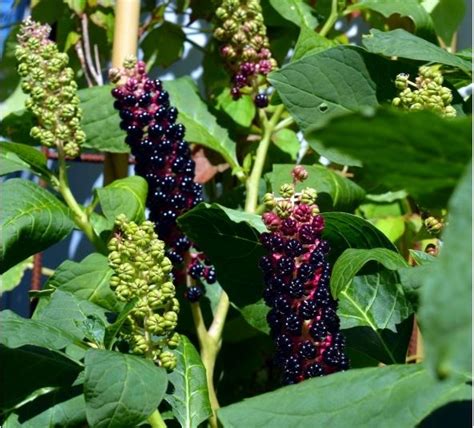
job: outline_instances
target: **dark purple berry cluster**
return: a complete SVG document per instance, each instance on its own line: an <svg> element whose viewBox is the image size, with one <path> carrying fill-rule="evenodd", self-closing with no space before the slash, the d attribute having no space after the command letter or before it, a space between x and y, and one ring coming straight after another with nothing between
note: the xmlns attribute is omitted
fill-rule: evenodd
<svg viewBox="0 0 474 428"><path fill-rule="evenodd" d="M183 263L185 254L190 248L192 244L176 225L176 218L203 200L202 186L194 181L195 173L195 164L191 157L190 145L184 140L185 128L183 124L177 122L178 110L170 105L169 94L163 87L161 81L149 78L145 71L145 65L143 61L128 60L121 70L113 70L110 75L117 84L111 93L115 99L114 106L119 112L121 120L120 127L127 133L126 142L135 158L135 172L146 179L149 187L147 205L150 211L149 219L155 223L157 235L166 243L166 255L175 266ZM204 273L195 279L205 277Z"/></svg>
<svg viewBox="0 0 474 428"><path fill-rule="evenodd" d="M315 204L316 192L312 189L306 188L300 193L294 194L294 185L283 185L280 191L286 197L276 198L270 193L265 196L265 205L273 210L264 214L263 219L269 231L261 235L261 243L269 253L260 259L260 267L264 274L265 283L264 300L270 308L267 318L277 349L276 360L283 373L283 383L292 384L312 377L321 376L349 368L349 362L344 351L344 339L340 331L340 324L337 312L337 303L330 294L329 287L331 268L326 259L329 248L328 242L322 239L321 234L324 228L324 220ZM304 174L302 168L298 167L297 173L293 175L296 180Z"/></svg>
<svg viewBox="0 0 474 428"><path fill-rule="evenodd" d="M258 87L266 84L266 76L278 66L269 49L269 43L266 33L266 28L263 21L262 9L258 0L223 0L221 5L216 11L216 18L219 24L214 31L214 36L223 43L221 47L220 52L232 74L232 83L231 94L234 99L239 99L244 93L253 95L256 107L263 108L268 105L268 96L262 92L258 93Z"/></svg>

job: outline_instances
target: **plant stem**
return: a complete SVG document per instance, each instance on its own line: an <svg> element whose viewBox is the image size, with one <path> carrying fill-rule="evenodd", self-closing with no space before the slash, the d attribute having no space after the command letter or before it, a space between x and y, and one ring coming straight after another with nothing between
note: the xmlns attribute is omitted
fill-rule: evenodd
<svg viewBox="0 0 474 428"><path fill-rule="evenodd" d="M153 428L166 428L166 424L162 418L160 413L157 408L148 418L147 421L150 425Z"/></svg>
<svg viewBox="0 0 474 428"><path fill-rule="evenodd" d="M337 20L338 16L338 10L337 6L338 0L332 0L331 5L331 11L329 16L319 33L320 35L326 37L329 32L330 31Z"/></svg>
<svg viewBox="0 0 474 428"><path fill-rule="evenodd" d="M71 210L75 224L82 230L91 243L95 246L97 250L103 253L107 253L107 249L104 243L98 236L93 229L92 225L90 224L88 216L78 203L75 198L70 189L67 173L67 169L64 150L61 144L58 144L59 179L56 184L59 191L70 210Z"/></svg>
<svg viewBox="0 0 474 428"><path fill-rule="evenodd" d="M262 174L271 139L273 133L280 117L284 110L284 104L277 107L270 120L266 120L266 116L262 118L264 133L261 141L257 149L255 161L254 165L246 185L247 189L247 194L245 206L245 211L253 214L256 210L258 202L259 182Z"/></svg>
<svg viewBox="0 0 474 428"><path fill-rule="evenodd" d="M278 131L287 127L293 124L294 122L294 121L293 117L290 116L282 120L275 126L274 131L274 132L278 132Z"/></svg>

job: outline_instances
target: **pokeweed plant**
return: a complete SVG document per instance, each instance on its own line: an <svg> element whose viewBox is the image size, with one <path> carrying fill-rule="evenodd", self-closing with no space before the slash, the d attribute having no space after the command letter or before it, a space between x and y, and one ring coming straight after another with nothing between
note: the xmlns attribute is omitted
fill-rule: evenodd
<svg viewBox="0 0 474 428"><path fill-rule="evenodd" d="M463 16L464 2L419 2L226 0L198 2L117 2L57 2L58 11L52 14L47 1L31 2L31 17L11 29L3 50L2 101L6 99L0 134L1 208L1 294L23 296L22 275L30 269L42 285L30 291L31 313L20 316L7 307L1 311L0 349L4 387L0 399L1 426L181 427L262 427L369 426L425 427L447 417L453 425L467 424L471 385L471 320L469 307L471 271L471 97L465 87L471 82L471 51L457 51L457 29ZM70 166L96 157L105 154L105 182L82 204L70 184L84 172ZM83 235L90 244L87 257L42 268L39 256L75 232ZM187 76L169 80L157 78L174 63L186 65L184 46L201 61L202 77L195 83ZM363 22L360 46L348 36L346 22ZM134 174L127 176L118 154L134 163Z"/></svg>

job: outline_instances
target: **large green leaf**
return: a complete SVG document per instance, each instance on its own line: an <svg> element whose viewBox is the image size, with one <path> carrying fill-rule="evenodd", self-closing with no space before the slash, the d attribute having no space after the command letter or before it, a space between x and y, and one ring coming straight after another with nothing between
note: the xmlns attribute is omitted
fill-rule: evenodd
<svg viewBox="0 0 474 428"><path fill-rule="evenodd" d="M463 19L466 9L466 2L463 0L428 0L423 2L423 5L430 15L433 22L434 28L437 34L444 42L448 46L450 46L452 39Z"/></svg>
<svg viewBox="0 0 474 428"><path fill-rule="evenodd" d="M41 311L36 311L34 315L34 319L49 325L60 328L73 335L80 340L87 336L88 330L88 319L100 319L105 328L106 322L105 309L87 300L81 300L70 293L57 289L52 295L47 304L41 307Z"/></svg>
<svg viewBox="0 0 474 428"><path fill-rule="evenodd" d="M308 3L303 0L289 0L285 1L275 0L270 0L271 5L282 17L300 27L315 28L318 24L317 18L312 14L314 11Z"/></svg>
<svg viewBox="0 0 474 428"><path fill-rule="evenodd" d="M87 425L86 424L85 402L81 387L77 386L70 388L64 388L56 389L35 399L33 402L29 402L22 406L9 416L4 425L7 428L20 428L56 427L73 428Z"/></svg>
<svg viewBox="0 0 474 428"><path fill-rule="evenodd" d="M444 207L464 168L471 156L471 119L466 117L453 119L446 119L428 111L412 112L408 113L390 109L382 109L377 111L350 115L333 119L326 127L308 132L307 138L311 146L322 155L336 162L340 161L342 155L345 162L351 159L351 165L363 165L361 184L369 191L380 187L387 190L399 190L403 188L420 202L428 207Z"/></svg>
<svg viewBox="0 0 474 428"><path fill-rule="evenodd" d="M97 253L93 253L86 257L81 262L65 261L56 269L54 274L49 280L47 285L75 295L78 299L87 300L109 310L116 311L122 306L117 300L114 293L110 288L109 281L113 273L112 269L108 265L107 257Z"/></svg>
<svg viewBox="0 0 474 428"><path fill-rule="evenodd" d="M21 179L12 179L0 184L0 191L2 195L2 202L0 210L0 234L2 238L2 243L0 249L0 273L4 272L19 262L32 255L45 249L66 237L73 230L73 223L69 217L67 208L49 192L30 181Z"/></svg>
<svg viewBox="0 0 474 428"><path fill-rule="evenodd" d="M179 218L178 222L183 231L202 249L215 265L219 282L223 288L229 295L232 302L241 307L254 303L261 299L263 288L263 276L258 266L259 259L266 253L259 241L259 235L266 230L264 225L259 216L225 208L217 204L201 204ZM324 213L326 225L323 237L329 241L331 248L330 259L331 263L347 248L365 248L380 247L396 249L384 235L368 222L356 216L344 213Z"/></svg>
<svg viewBox="0 0 474 428"><path fill-rule="evenodd" d="M330 246L329 261L333 264L344 251L349 248L369 249L378 247L396 251L395 247L390 240L369 222L355 215L339 212L328 212L323 214L325 221L325 229L323 232L323 238L327 240Z"/></svg>
<svg viewBox="0 0 474 428"><path fill-rule="evenodd" d="M146 420L158 406L164 396L167 385L166 371L162 368L156 367L151 361L135 356L111 351L90 349L85 355L85 368L84 391L86 403L86 414L89 425L99 428L105 427L110 428L130 427L135 426Z"/></svg>
<svg viewBox="0 0 474 428"><path fill-rule="evenodd" d="M351 426L355 428L364 427L385 428L414 427L434 410L451 401L466 400L471 399L471 388L458 379L439 383L433 380L422 365L394 365L389 367L379 368L355 369L305 381L299 384L286 387L223 408L218 411L218 416L224 428L272 426L290 428L314 428L315 424L335 428Z"/></svg>
<svg viewBox="0 0 474 428"><path fill-rule="evenodd" d="M371 10L379 13L387 19L393 15L399 15L402 17L407 17L411 19L417 30L429 30L432 26L432 21L427 11L423 8L418 0L361 0L345 9L348 13L357 10Z"/></svg>
<svg viewBox="0 0 474 428"><path fill-rule="evenodd" d="M293 62L270 74L269 79L271 83L277 90L284 104L303 130L312 125L325 123L329 118L345 113L356 111L367 106L374 107L385 101L394 97L396 92L393 84L393 80L399 72L399 65L357 47L347 46L339 46L316 53L308 55L297 61Z"/></svg>
<svg viewBox="0 0 474 428"><path fill-rule="evenodd" d="M182 122L186 128L186 139L193 143L197 143L218 152L233 169L240 169L236 156L235 144L230 138L226 130L218 125L215 118L208 110L206 105L197 93L197 89L192 81L187 78L182 78L163 82L165 88L170 94L171 103L177 108L179 112L178 121Z"/></svg>
<svg viewBox="0 0 474 428"><path fill-rule="evenodd" d="M202 204L178 218L178 223L187 236L199 245L216 267L219 283L230 296L231 300L239 306L255 302L262 290L262 275L258 265L259 258L264 255L264 250L259 241L259 233L266 230L259 216L245 213L225 208L217 204Z"/></svg>
<svg viewBox="0 0 474 428"><path fill-rule="evenodd" d="M186 36L180 25L165 21L162 25L146 33L146 35L140 45L144 54L144 59L150 67L155 66L168 67L179 59L182 55L186 38Z"/></svg>
<svg viewBox="0 0 474 428"><path fill-rule="evenodd" d="M312 29L304 25L301 28L299 36L296 43L292 61L295 61L302 58L307 55L317 53L331 48L337 46L337 43L323 36L316 32Z"/></svg>
<svg viewBox="0 0 474 428"><path fill-rule="evenodd" d="M171 406L174 415L183 428L196 428L212 414L209 398L206 377L206 371L200 358L199 354L190 341L185 336L181 336L181 342L178 348L174 352L177 358L177 366L168 376L169 381L173 386L173 391L165 395L165 399Z"/></svg>
<svg viewBox="0 0 474 428"><path fill-rule="evenodd" d="M8 409L21 402L31 394L41 388L46 387L53 387L68 386L72 384L82 369L80 365L56 352L51 351L41 348L30 346L23 346L19 348L11 349L0 344L0 355L2 363L0 369L3 386L0 392L0 409Z"/></svg>
<svg viewBox="0 0 474 428"><path fill-rule="evenodd" d="M334 298L338 298L341 293L346 291L350 286L353 279L367 262L375 261L381 264L389 270L396 270L399 268L408 267L407 262L396 252L383 248L374 248L372 249L348 249L343 252L334 265L331 278L331 291Z"/></svg>
<svg viewBox="0 0 474 428"><path fill-rule="evenodd" d="M351 367L358 368L378 366L382 363L387 365L402 364L406 362L407 351L413 330L413 314L396 326L395 331L387 329L378 329L375 327L359 325L355 327L345 328L350 325L356 325L361 320L347 317L342 302L338 312L339 317L340 315L342 332L346 340L346 351L350 361ZM367 289L373 283L378 281L393 286L397 280L393 273L386 271L386 277L381 274L355 277L354 286L360 285ZM348 309L347 315L352 315L354 308L352 304ZM366 321L362 318L361 325Z"/></svg>
<svg viewBox="0 0 474 428"><path fill-rule="evenodd" d="M26 345L31 345L53 350L60 350L71 344L80 344L78 340L74 336L60 328L50 325L40 321L22 318L9 310L0 311L0 319L2 328L0 334L0 343L9 348L17 348Z"/></svg>
<svg viewBox="0 0 474 428"><path fill-rule="evenodd" d="M464 174L449 203L449 223L443 236L444 243L441 253L435 262L430 263L422 276L421 301L419 313L419 319L422 329L426 351L427 362L436 373L442 377L459 372L471 373L472 356L471 312L472 290L471 286L472 274L472 248L469 244L469 238L472 234L472 184L471 180L472 168L472 163Z"/></svg>
<svg viewBox="0 0 474 428"><path fill-rule="evenodd" d="M309 175L307 180L303 183L298 183L296 187L297 192L306 187L311 187L317 190L318 194L326 194L330 196L331 200L330 206L334 209L344 211L349 211L358 205L365 198L365 191L352 181L346 178L334 171L319 165L304 165ZM295 165L278 165L273 165L272 172L269 177L273 192L277 192L281 185L285 183L291 182L291 172Z"/></svg>
<svg viewBox="0 0 474 428"><path fill-rule="evenodd" d="M96 86L79 90L78 93L81 101L80 106L83 112L82 127L87 137L82 147L90 148L99 151L104 151L120 153L127 153L131 150L125 142L126 133L120 128L120 118L113 106L114 100L111 94L112 85L105 85L103 86ZM29 136L30 129L35 125L35 119L29 111L25 110L21 110L10 114L3 119L0 128L0 134L12 140L20 142L24 144L36 144L38 143Z"/></svg>
<svg viewBox="0 0 474 428"><path fill-rule="evenodd" d="M82 127L87 137L86 141L82 146L99 151L115 152L120 153L127 153L131 150L125 142L125 133L120 127L120 119L118 113L113 107L114 99L111 94L112 86L108 85L103 85L79 90L78 92L81 102L80 106L83 111Z"/></svg>
<svg viewBox="0 0 474 428"><path fill-rule="evenodd" d="M121 214L125 214L129 220L141 223L145 218L145 205L148 189L148 185L145 179L139 176L133 176L113 181L112 183L103 188L96 189L102 211L106 218L109 220L111 229L117 216Z"/></svg>
<svg viewBox="0 0 474 428"><path fill-rule="evenodd" d="M5 292L10 291L19 285L29 264L32 262L32 258L28 258L23 261L12 267L2 274L0 276L0 296Z"/></svg>
<svg viewBox="0 0 474 428"><path fill-rule="evenodd" d="M256 112L256 107L251 95L244 95L237 100L234 100L231 95L229 88L227 87L216 97L217 104L217 108L224 111L230 118L238 124L244 127L250 127Z"/></svg>
<svg viewBox="0 0 474 428"><path fill-rule="evenodd" d="M0 142L0 175L4 175L12 172L24 170L29 170L43 177L48 178L51 174L46 165L46 158L43 153L36 149L27 145L8 142Z"/></svg>
<svg viewBox="0 0 474 428"><path fill-rule="evenodd" d="M402 58L438 63L459 68L469 73L471 69L471 63L437 46L402 29L398 29L387 32L383 32L372 28L370 35L364 36L363 41L364 46L371 52L389 57L396 56Z"/></svg>

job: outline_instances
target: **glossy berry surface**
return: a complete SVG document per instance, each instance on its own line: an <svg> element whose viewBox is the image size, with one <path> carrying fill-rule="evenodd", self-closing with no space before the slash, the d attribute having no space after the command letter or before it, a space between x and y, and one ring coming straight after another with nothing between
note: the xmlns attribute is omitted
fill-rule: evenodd
<svg viewBox="0 0 474 428"><path fill-rule="evenodd" d="M259 265L264 274L266 286L264 290L264 301L271 308L267 319L277 350L276 361L282 372L282 381L286 384L293 384L308 378L326 375L349 368L349 362L344 352L345 342L340 330L340 323L336 312L337 302L332 298L329 288L331 268L327 260L327 255L330 249L328 242L322 239L321 234L324 228L324 221L316 205L309 205L301 201L301 195L296 193L289 187L284 187L290 196L275 199L273 212L264 214L264 221L270 230L261 235L260 242L269 253L261 258ZM296 181L303 181L307 175L299 166L294 175L294 185Z"/></svg>

